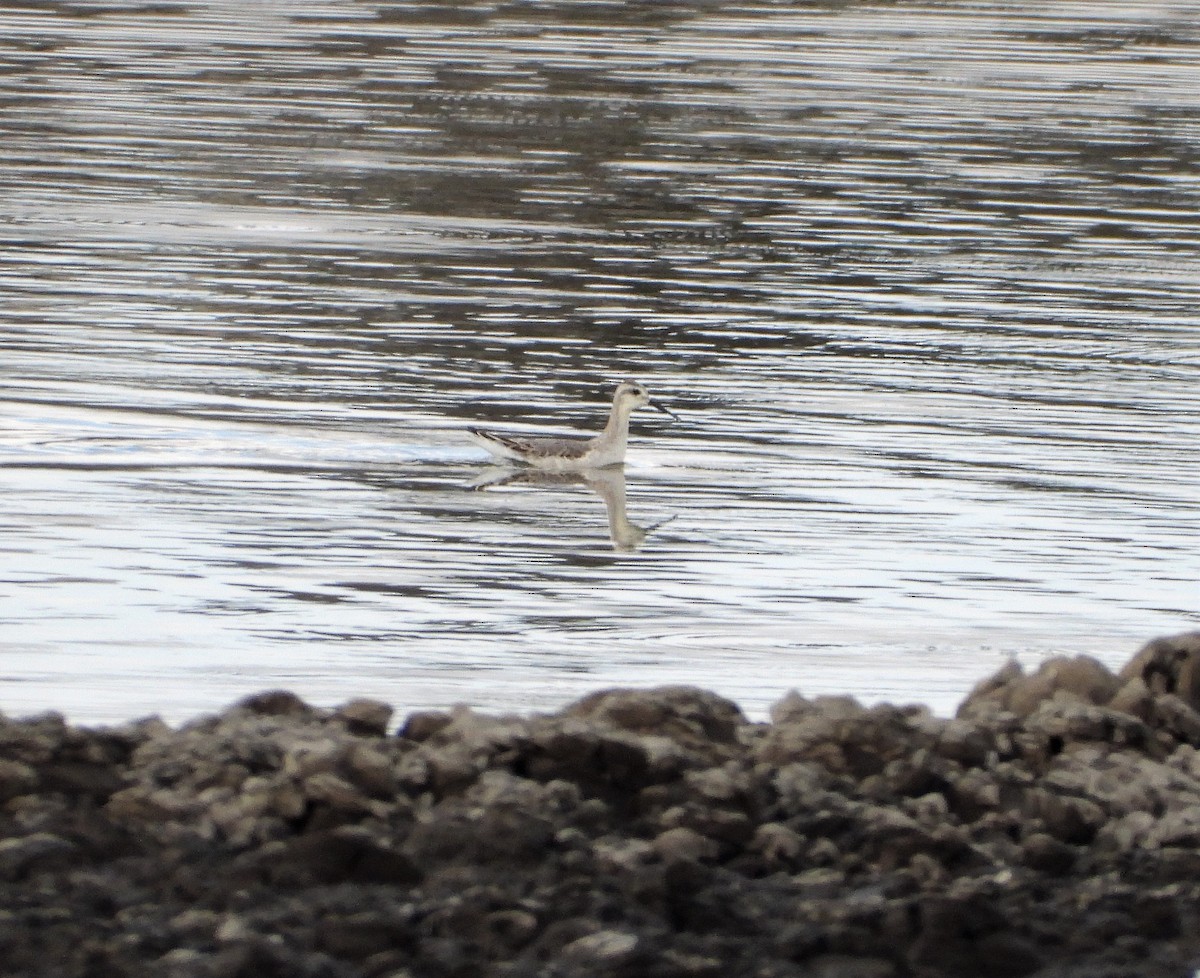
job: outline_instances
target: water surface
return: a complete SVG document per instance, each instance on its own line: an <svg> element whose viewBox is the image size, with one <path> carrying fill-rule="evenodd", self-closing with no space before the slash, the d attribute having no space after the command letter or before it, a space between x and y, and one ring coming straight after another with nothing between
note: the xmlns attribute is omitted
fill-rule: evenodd
<svg viewBox="0 0 1200 978"><path fill-rule="evenodd" d="M406 709L465 701L493 709L552 707L598 685L689 682L727 693L758 716L788 688L929 703L943 712L1004 658L1089 653L1117 666L1144 640L1200 623L1200 313L1200 27L1187 3L839 3L241 3L213 0L184 4L37 3L0 12L0 709L17 714L55 707L82 721L191 716L267 686L288 686L319 703L372 694ZM468 424L565 431L598 424L617 380L643 380L683 421L639 413L625 473L606 480L503 481L463 435Z"/></svg>

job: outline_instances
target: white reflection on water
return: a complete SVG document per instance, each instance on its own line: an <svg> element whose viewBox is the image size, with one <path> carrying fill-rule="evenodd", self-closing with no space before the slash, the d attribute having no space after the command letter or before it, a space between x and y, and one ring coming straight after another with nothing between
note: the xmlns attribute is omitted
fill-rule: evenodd
<svg viewBox="0 0 1200 978"><path fill-rule="evenodd" d="M1197 626L1199 602L1200 258L1196 31L1165 7L1119 1L1014 11L1008 4L695 8L474 7L470 17L430 5L375 6L331 0L262 10L223 1L127 12L87 3L0 14L6 92L0 165L0 709L20 713L54 706L86 720L189 715L265 686L287 685L320 702L371 693L407 708L466 700L491 708L549 707L604 683L690 682L724 691L758 714L788 688L930 702L943 711L1008 654L1093 653L1116 665L1147 637ZM487 470L461 433L469 422L567 430L585 422L624 376L646 380L685 420L637 419L625 477L474 489Z"/></svg>

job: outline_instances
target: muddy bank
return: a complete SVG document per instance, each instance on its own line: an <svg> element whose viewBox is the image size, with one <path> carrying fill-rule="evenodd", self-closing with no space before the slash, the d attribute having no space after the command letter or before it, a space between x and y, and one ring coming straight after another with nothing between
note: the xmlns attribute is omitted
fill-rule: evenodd
<svg viewBox="0 0 1200 978"><path fill-rule="evenodd" d="M175 730L153 719L106 730L72 727L55 715L0 722L0 958L5 976L225 976L307 978L353 976L837 976L1191 976L1200 945L1200 633L1151 642L1116 676L1091 659L1053 660L1030 676L1011 666L980 685L951 720L917 707L863 707L848 698L785 697L766 724L748 722L732 702L693 688L602 692L549 716L495 717L468 711L413 714L396 725L387 706L365 699L323 712L282 691L256 697Z"/></svg>

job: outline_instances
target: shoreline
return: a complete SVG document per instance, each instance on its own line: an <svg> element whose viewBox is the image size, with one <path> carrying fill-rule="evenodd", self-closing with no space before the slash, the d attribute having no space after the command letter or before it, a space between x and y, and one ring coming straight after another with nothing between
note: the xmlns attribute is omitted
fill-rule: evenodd
<svg viewBox="0 0 1200 978"><path fill-rule="evenodd" d="M949 978L953 976L1189 976L1200 959L1200 937L1190 925L1200 910L1200 631L1150 642L1117 674L1087 656L1051 659L1028 675L1013 663L978 684L951 718L919 706L861 705L849 697L787 695L772 708L770 721L749 721L729 699L691 687L600 691L551 714L490 715L467 709L416 712L397 724L388 705L367 698L320 710L281 690L254 695L216 714L172 727L155 718L109 727L72 726L56 714L0 720L0 955L10 976L429 976L836 976L840 978Z"/></svg>

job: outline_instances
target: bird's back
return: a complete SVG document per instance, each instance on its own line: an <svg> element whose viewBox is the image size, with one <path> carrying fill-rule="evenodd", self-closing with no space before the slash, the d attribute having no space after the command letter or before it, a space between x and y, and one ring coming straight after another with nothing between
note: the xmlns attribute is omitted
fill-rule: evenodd
<svg viewBox="0 0 1200 978"><path fill-rule="evenodd" d="M593 439L546 437L537 436L529 437L501 435L472 427L468 432L473 440L493 454L504 459L542 466L549 462L560 460L568 463L583 460L592 445Z"/></svg>

